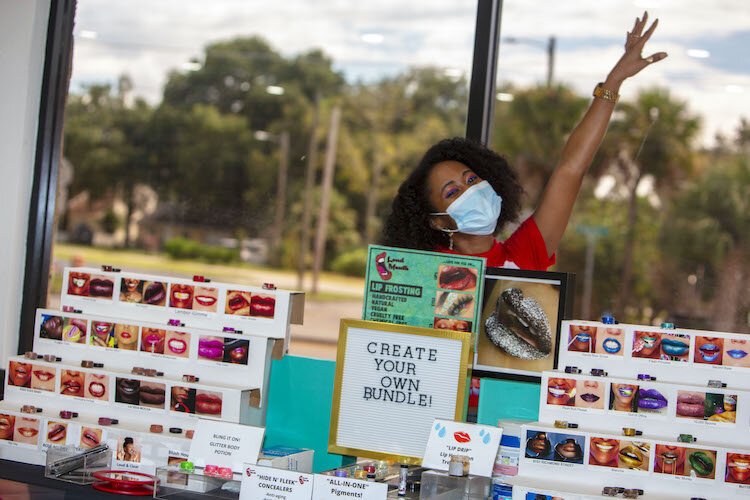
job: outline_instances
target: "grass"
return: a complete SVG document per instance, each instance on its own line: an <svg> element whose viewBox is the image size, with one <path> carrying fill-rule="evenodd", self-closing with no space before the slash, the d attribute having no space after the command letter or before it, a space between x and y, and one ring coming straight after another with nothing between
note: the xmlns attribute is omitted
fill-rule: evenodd
<svg viewBox="0 0 750 500"><path fill-rule="evenodd" d="M112 249L56 243L53 248L53 259L55 265L50 283L52 293L59 293L61 286L61 275L63 267L71 265L83 265L91 267L110 265L128 271L187 277L202 275L213 280L259 286L266 282L272 282L282 289L297 289L297 273L293 270L266 267L244 263L222 264L211 264L196 260L174 260L164 254L155 254L145 253L141 250ZM349 300L362 300L364 285L363 279L326 272L319 275L319 291L314 294L307 291L307 300L321 302L331 302ZM304 282L309 286L311 278L309 271Z"/></svg>

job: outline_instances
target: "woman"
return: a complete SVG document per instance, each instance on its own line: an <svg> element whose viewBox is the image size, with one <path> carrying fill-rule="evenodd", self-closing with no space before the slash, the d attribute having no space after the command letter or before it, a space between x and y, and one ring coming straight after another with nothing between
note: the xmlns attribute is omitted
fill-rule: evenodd
<svg viewBox="0 0 750 500"><path fill-rule="evenodd" d="M123 441L122 448L118 452L117 456L117 460L131 462L140 462L140 452L136 449L133 437L125 437Z"/></svg>
<svg viewBox="0 0 750 500"><path fill-rule="evenodd" d="M648 16L645 12L642 18L637 18L632 31L626 37L625 52L604 81L596 87L592 104L565 144L560 160L547 185L537 210L502 244L493 238L507 223L516 220L519 215L522 190L515 173L504 158L483 146L461 138L441 141L428 150L418 166L400 187L384 229L385 245L486 257L488 266L544 270L555 262L555 254L569 219L584 176L605 133L623 81L649 65L665 58L667 54L661 51L643 59L640 53L658 24L658 19L644 32Z"/></svg>

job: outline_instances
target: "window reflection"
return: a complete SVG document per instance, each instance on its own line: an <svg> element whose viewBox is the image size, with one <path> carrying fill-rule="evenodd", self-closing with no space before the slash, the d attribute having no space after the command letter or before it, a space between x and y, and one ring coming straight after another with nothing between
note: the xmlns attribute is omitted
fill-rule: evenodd
<svg viewBox="0 0 750 500"><path fill-rule="evenodd" d="M666 50L670 58L624 83L621 100L599 154L592 165L559 252L557 269L577 272L576 317L596 320L603 312L613 312L621 322L654 323L669 320L682 327L750 332L750 304L745 297L750 266L750 220L742 191L747 189L750 173L747 111L737 104L750 89L749 67L735 63L742 58L740 39L747 38L747 26L733 14L743 5L737 0L704 9L699 23L693 14L666 4L649 6L650 18L660 18L659 30L649 42L651 52ZM503 28L499 58L499 79L493 145L517 166L528 195L528 207L534 207L557 160L565 140L591 98L591 91L621 54L624 34L614 27L642 14L643 7L620 1L604 10L595 8L581 10L579 5L548 3L543 17L538 15L538 5L504 1ZM728 28L719 35L711 30L715 21ZM586 294L586 264L594 267Z"/></svg>
<svg viewBox="0 0 750 500"><path fill-rule="evenodd" d="M380 223L401 180L430 144L444 137L464 134L476 5L460 7L423 2L394 6L375 4L343 10L334 3L203 2L153 3L138 1L121 6L94 0L81 0L77 7L73 72L67 105L57 213L58 219L49 306L56 306L63 266L115 264L123 269L185 275L205 275L217 280L258 285L271 281L281 288L317 290L308 297L305 326L293 327L291 353L334 358L339 318L361 316L365 247L380 233ZM313 255L321 203L331 206L320 259ZM326 157L334 158L330 199L321 200ZM315 284L310 271L317 260L323 273ZM328 136L332 127L339 128L335 146ZM440 19L442 35L435 33L435 19Z"/></svg>

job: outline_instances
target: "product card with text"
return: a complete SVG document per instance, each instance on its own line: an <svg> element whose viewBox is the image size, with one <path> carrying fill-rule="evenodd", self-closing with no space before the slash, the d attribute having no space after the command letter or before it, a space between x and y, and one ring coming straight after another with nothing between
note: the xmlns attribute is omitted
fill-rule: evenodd
<svg viewBox="0 0 750 500"><path fill-rule="evenodd" d="M254 465L246 462L244 469L240 495L240 500L310 500L313 493L313 475L299 472Z"/></svg>
<svg viewBox="0 0 750 500"><path fill-rule="evenodd" d="M241 472L245 469L244 463L255 464L258 459L264 435L264 428L245 425L214 421L201 419L191 444L189 456L191 461L198 467L204 467L208 465L214 465L222 467L231 467L234 472Z"/></svg>
<svg viewBox="0 0 750 500"><path fill-rule="evenodd" d="M386 500L388 488L386 483L382 483L317 474L314 479L313 496L313 500L329 500L333 498L356 498L362 500Z"/></svg>
<svg viewBox="0 0 750 500"><path fill-rule="evenodd" d="M433 424L422 464L422 467L439 470L447 470L451 455L468 456L470 465L468 473L489 478L492 474L493 468L502 435L502 428L436 419Z"/></svg>

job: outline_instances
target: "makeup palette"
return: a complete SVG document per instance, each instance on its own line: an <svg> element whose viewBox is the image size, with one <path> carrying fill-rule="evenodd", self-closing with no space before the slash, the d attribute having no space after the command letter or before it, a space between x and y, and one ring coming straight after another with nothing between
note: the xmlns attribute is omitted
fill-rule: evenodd
<svg viewBox="0 0 750 500"><path fill-rule="evenodd" d="M567 340L558 349L560 370L542 372L538 423L525 426L519 472L515 485L531 486L518 493L540 495L570 499L599 498L603 491L620 495L626 489L638 498L729 498L750 492L750 363L744 359L750 351L746 334L679 329L669 323L660 327L618 324L614 322L563 321L562 338ZM586 482L572 482L570 478L585 475ZM552 424L561 420L568 424L566 429Z"/></svg>
<svg viewBox="0 0 750 500"><path fill-rule="evenodd" d="M268 365L278 344L285 343L291 320L300 321L303 295L276 289L216 283L197 277L193 280L122 272L109 265L106 269L81 268L65 270L61 310L37 309L33 350L23 355L8 358L4 401L0 401L0 458L43 465L47 450L60 450L69 446L87 450L105 443L112 449L111 468L135 474L153 474L157 467L187 460L193 432L207 420L258 425L264 423L266 407L261 389L267 386ZM104 489L133 490L115 476L100 478Z"/></svg>
<svg viewBox="0 0 750 500"><path fill-rule="evenodd" d="M662 381L703 385L712 379L720 379L731 387L750 390L750 338L745 334L674 328L660 328L651 326L624 324L613 324L584 321L562 321L562 338L568 341L558 349L559 367L576 366L585 373L593 369L605 367L609 375L635 378L638 373L648 373Z"/></svg>
<svg viewBox="0 0 750 500"><path fill-rule="evenodd" d="M242 379L249 387L261 387L266 372L267 350L272 349L275 341L262 336L234 331L213 331L197 328L115 318L105 316L40 309L37 313L35 341L42 353L56 352L65 360L80 359L79 363L82 368L103 367L119 371L124 370L130 371L136 366L146 373L150 370L171 374L190 372L206 383L222 384L227 378ZM72 344L61 339L50 338L46 332L50 322L62 324L74 322L86 328L81 333L89 340L85 343ZM34 351L33 356L45 356Z"/></svg>
<svg viewBox="0 0 750 500"><path fill-rule="evenodd" d="M289 324L301 324L303 316L304 294L275 288L253 287L217 282L209 282L198 275L191 279L117 271L105 271L94 268L65 268L63 275L62 305L93 314L116 317L135 317L161 324L175 318L181 318L187 325L200 328L213 329L218 325L232 327L238 330L252 330L253 335L288 340ZM49 324L51 330L49 339L65 337L65 325ZM153 348L147 343L146 349Z"/></svg>

